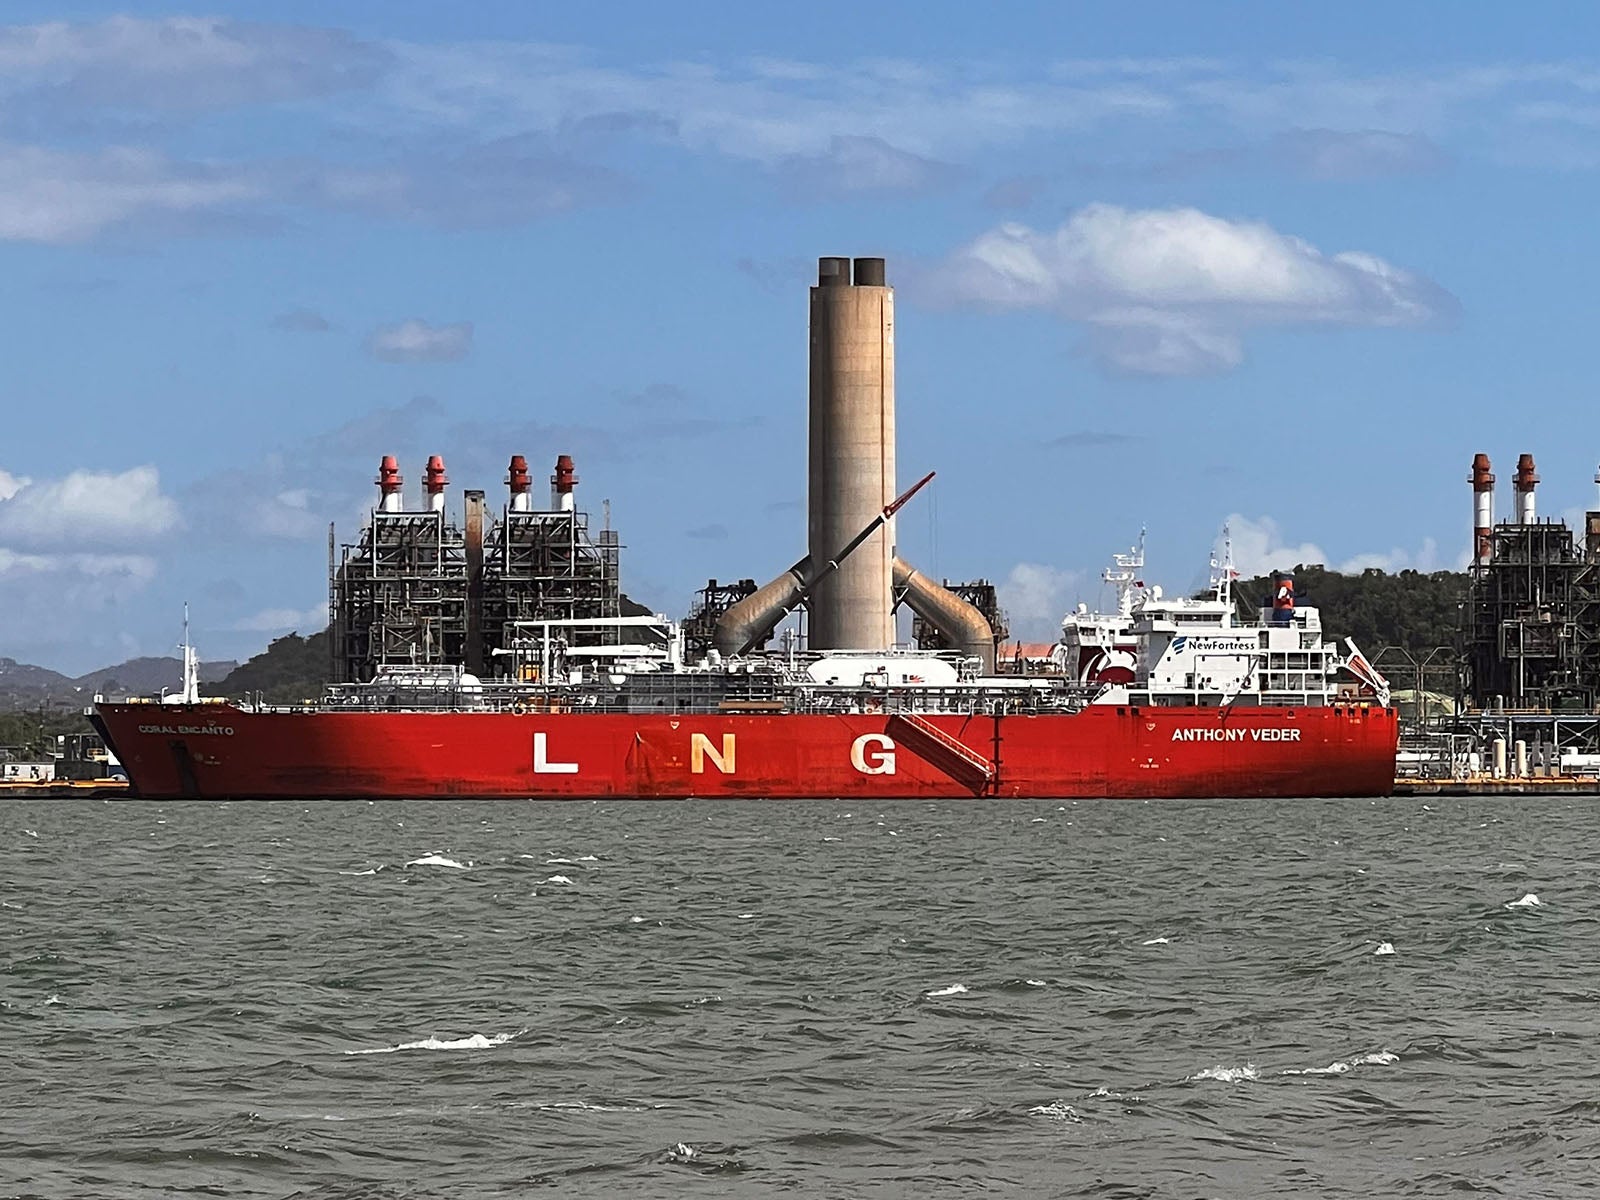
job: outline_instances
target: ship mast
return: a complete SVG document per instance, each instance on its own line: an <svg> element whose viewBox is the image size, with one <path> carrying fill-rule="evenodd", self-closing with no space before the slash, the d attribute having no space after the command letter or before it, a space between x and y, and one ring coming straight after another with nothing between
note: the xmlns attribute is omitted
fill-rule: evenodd
<svg viewBox="0 0 1600 1200"><path fill-rule="evenodd" d="M1233 614L1232 581L1237 573L1233 565L1231 542L1231 526L1225 523L1223 530L1223 556L1219 564L1214 552L1211 560L1212 582L1216 600L1224 606L1222 617L1222 624L1226 629L1233 626Z"/></svg>
<svg viewBox="0 0 1600 1200"><path fill-rule="evenodd" d="M184 607L184 630L183 641L180 647L183 653L182 666L182 689L176 702L192 704L200 701L198 673L199 667L197 652L191 643L189 631L189 607L186 601Z"/></svg>
<svg viewBox="0 0 1600 1200"><path fill-rule="evenodd" d="M1145 560L1145 542L1146 530L1141 528L1137 546L1128 554L1113 553L1113 566L1103 569L1102 580L1115 586L1117 598L1117 614L1124 619L1130 618L1133 610L1133 588L1143 586L1140 576Z"/></svg>

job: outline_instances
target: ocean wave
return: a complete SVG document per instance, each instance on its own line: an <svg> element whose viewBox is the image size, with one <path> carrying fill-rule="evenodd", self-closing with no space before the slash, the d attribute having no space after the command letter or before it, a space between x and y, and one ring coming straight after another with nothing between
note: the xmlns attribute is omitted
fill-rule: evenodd
<svg viewBox="0 0 1600 1200"><path fill-rule="evenodd" d="M441 1039L431 1036L422 1040L377 1048L349 1050L343 1052L347 1055L360 1055L383 1054L413 1050L441 1051L490 1049L510 1042L527 1030L520 1030L515 1033L505 1033L489 1036L474 1034L459 1039Z"/></svg>
<svg viewBox="0 0 1600 1200"><path fill-rule="evenodd" d="M1292 1076L1342 1075L1360 1066L1377 1065L1388 1065L1399 1061L1398 1055L1388 1051L1377 1051L1346 1060L1336 1061L1325 1067L1303 1068L1291 1068L1280 1071L1281 1075Z"/></svg>
<svg viewBox="0 0 1600 1200"><path fill-rule="evenodd" d="M431 853L417 859L408 861L403 865L407 867L419 865L447 867L452 869L463 870L467 869L465 864L436 853Z"/></svg>
<svg viewBox="0 0 1600 1200"><path fill-rule="evenodd" d="M938 997L944 997L968 993L968 989L964 984L956 983L942 989L931 990L925 993L926 996L931 998Z"/></svg>
<svg viewBox="0 0 1600 1200"><path fill-rule="evenodd" d="M1228 1067L1220 1065L1204 1069L1193 1075L1186 1077L1185 1082L1214 1081L1232 1083L1244 1081L1255 1081L1260 1078L1259 1069L1253 1064L1248 1063L1238 1067Z"/></svg>

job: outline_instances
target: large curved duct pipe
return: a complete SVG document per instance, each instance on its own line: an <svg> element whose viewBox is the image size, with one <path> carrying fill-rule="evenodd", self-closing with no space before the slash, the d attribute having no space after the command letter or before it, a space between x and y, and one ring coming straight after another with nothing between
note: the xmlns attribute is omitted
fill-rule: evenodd
<svg viewBox="0 0 1600 1200"><path fill-rule="evenodd" d="M777 624L799 604L804 594L804 580L811 572L811 561L809 555L788 570L727 609L718 619L714 637L714 646L724 657L747 653L766 639Z"/></svg>
<svg viewBox="0 0 1600 1200"><path fill-rule="evenodd" d="M906 601L915 613L931 624L965 656L981 659L981 674L993 674L995 667L995 650L993 630L988 621L978 609L924 575L897 556L893 560L893 575L895 586L904 589Z"/></svg>

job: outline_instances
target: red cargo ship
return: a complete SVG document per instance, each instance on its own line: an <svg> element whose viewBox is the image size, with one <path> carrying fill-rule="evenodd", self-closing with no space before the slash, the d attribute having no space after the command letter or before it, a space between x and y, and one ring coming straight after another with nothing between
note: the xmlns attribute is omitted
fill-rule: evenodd
<svg viewBox="0 0 1600 1200"><path fill-rule="evenodd" d="M823 652L682 663L678 625L652 617L580 622L591 629L632 627L656 636L634 644L627 667L616 666L616 644L568 645L544 673L547 685L483 682L459 669L388 667L369 683L336 686L316 705L276 706L199 700L191 669L179 701L99 703L93 719L124 765L136 794L147 798L470 797L541 798L1247 797L1382 796L1392 790L1399 724L1384 682L1351 645L1345 652L1322 640L1317 610L1293 605L1293 580L1279 578L1275 601L1253 624L1234 623L1230 569L1224 564L1209 598L1171 600L1133 580L1143 555L1124 555L1105 577L1119 588L1117 613L1069 613L1061 641L1034 674L976 675L974 662L920 653Z"/></svg>

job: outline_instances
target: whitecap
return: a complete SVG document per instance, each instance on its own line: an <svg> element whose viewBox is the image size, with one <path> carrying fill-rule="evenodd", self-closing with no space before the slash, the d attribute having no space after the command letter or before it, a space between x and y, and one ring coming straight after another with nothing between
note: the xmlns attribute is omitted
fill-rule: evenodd
<svg viewBox="0 0 1600 1200"><path fill-rule="evenodd" d="M1046 981L1038 979L1028 978L1024 980L1026 985L1034 987L1042 987L1046 986Z"/></svg>
<svg viewBox="0 0 1600 1200"><path fill-rule="evenodd" d="M369 876L374 876L383 869L383 865L378 866L361 871L343 871L337 872L341 875L354 877Z"/></svg>
<svg viewBox="0 0 1600 1200"><path fill-rule="evenodd" d="M28 836L37 839L39 835L36 831L29 829L24 829L23 832Z"/></svg>
<svg viewBox="0 0 1600 1200"><path fill-rule="evenodd" d="M58 994L52 994L44 1001L44 1005L49 1006L61 1005L62 1003L61 999Z"/></svg>
<svg viewBox="0 0 1600 1200"><path fill-rule="evenodd" d="M558 874L550 877L541 882L547 883L564 884L569 885L573 883L572 879L563 875Z"/></svg>
<svg viewBox="0 0 1600 1200"><path fill-rule="evenodd" d="M1508 903L1504 906L1509 909L1520 908L1531 908L1542 907L1543 903L1537 895L1530 892L1523 895L1520 899Z"/></svg>
<svg viewBox="0 0 1600 1200"><path fill-rule="evenodd" d="M420 858L406 862L404 866L422 865L446 867L461 870L467 869L464 864L439 854L429 854Z"/></svg>
<svg viewBox="0 0 1600 1200"><path fill-rule="evenodd" d="M748 920L757 916L757 914L753 912L748 912L744 913L738 914L736 919L743 920Z"/></svg>
<svg viewBox="0 0 1600 1200"><path fill-rule="evenodd" d="M1081 1116L1072 1106L1061 1100L1057 1100L1045 1105L1037 1105L1027 1109L1028 1115L1040 1115L1056 1121L1067 1122L1081 1122Z"/></svg>
<svg viewBox="0 0 1600 1200"><path fill-rule="evenodd" d="M432 1036L418 1041L371 1049L350 1050L343 1052L347 1055L383 1054L409 1050L466 1050L487 1049L503 1045L517 1037L518 1033L504 1033L490 1036L475 1034L460 1039L442 1040Z"/></svg>
<svg viewBox="0 0 1600 1200"><path fill-rule="evenodd" d="M1170 944L1170 939L1163 936L1159 936L1145 941L1140 944L1144 946L1161 945Z"/></svg>
<svg viewBox="0 0 1600 1200"><path fill-rule="evenodd" d="M929 991L924 994L928 997L943 997L968 993L968 989L964 984L957 983L945 988Z"/></svg>
<svg viewBox="0 0 1600 1200"><path fill-rule="evenodd" d="M1389 956L1397 953L1391 942L1384 941L1379 943L1377 947L1373 952L1374 956Z"/></svg>
<svg viewBox="0 0 1600 1200"><path fill-rule="evenodd" d="M1356 1057L1350 1060L1338 1060L1324 1067L1282 1070L1281 1074L1287 1076L1331 1076L1342 1075L1359 1066L1374 1065L1388 1065L1399 1061L1398 1055L1387 1051L1378 1051Z"/></svg>
<svg viewBox="0 0 1600 1200"><path fill-rule="evenodd" d="M629 923L645 923L646 918L639 916L633 916L629 918Z"/></svg>
<svg viewBox="0 0 1600 1200"><path fill-rule="evenodd" d="M1232 1083L1243 1081L1254 1081L1259 1079L1259 1070L1252 1064L1248 1063L1240 1067L1226 1067L1221 1065L1203 1070L1186 1078L1185 1082L1206 1081L1215 1081Z"/></svg>
<svg viewBox="0 0 1600 1200"><path fill-rule="evenodd" d="M1045 823L1047 819L1043 818L1033 818L1031 823Z"/></svg>
<svg viewBox="0 0 1600 1200"><path fill-rule="evenodd" d="M842 841L842 838L829 836L825 836L822 840L825 842L838 842Z"/></svg>
<svg viewBox="0 0 1600 1200"><path fill-rule="evenodd" d="M571 865L574 860L567 858L558 857L554 858L548 858L543 861L547 865L566 864Z"/></svg>
<svg viewBox="0 0 1600 1200"><path fill-rule="evenodd" d="M598 861L598 856L590 854L588 855L581 855L574 861L581 862L589 862Z"/></svg>

